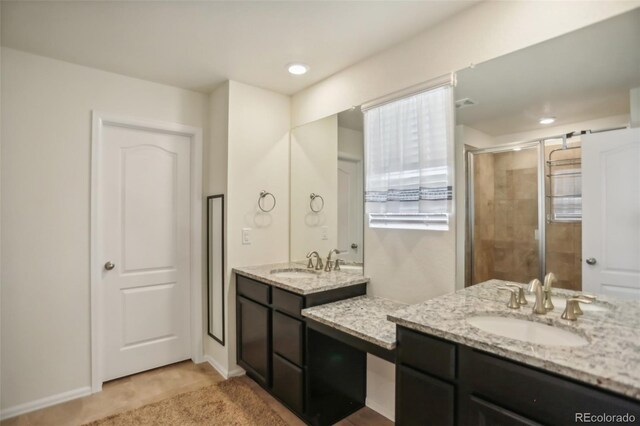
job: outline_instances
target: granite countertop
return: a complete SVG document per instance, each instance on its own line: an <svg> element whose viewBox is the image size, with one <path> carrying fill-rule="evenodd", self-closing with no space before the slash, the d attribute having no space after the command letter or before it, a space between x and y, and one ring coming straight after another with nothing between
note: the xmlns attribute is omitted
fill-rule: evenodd
<svg viewBox="0 0 640 426"><path fill-rule="evenodd" d="M587 311L576 321L561 320L562 309L557 307L545 315L532 314L533 296L527 295L529 304L516 311L506 307L509 295L506 291L497 289L505 281L491 280L454 293L400 309L388 315L388 319L402 326L436 336L580 381L640 400L640 301L621 301L601 296L596 302L609 309L603 312ZM485 332L469 324L466 319L480 315L487 315L518 318L556 326L576 333L590 341L587 345L575 347L545 346L507 338ZM576 292L554 289L555 295L568 295Z"/></svg>
<svg viewBox="0 0 640 426"><path fill-rule="evenodd" d="M333 271L330 272L318 271L306 268L306 263L292 262L253 266L239 267L233 268L233 272L243 276L265 282L279 288L293 292L302 295L306 295L338 288L346 287L369 282L369 278L362 275L351 272ZM277 270L282 271L300 269L310 272L309 278L304 277L300 278L290 278L278 277L272 274L272 271Z"/></svg>
<svg viewBox="0 0 640 426"><path fill-rule="evenodd" d="M302 315L323 324L387 349L392 351L396 346L396 327L394 323L387 320L387 315L408 305L402 303L377 297L360 296L302 310Z"/></svg>

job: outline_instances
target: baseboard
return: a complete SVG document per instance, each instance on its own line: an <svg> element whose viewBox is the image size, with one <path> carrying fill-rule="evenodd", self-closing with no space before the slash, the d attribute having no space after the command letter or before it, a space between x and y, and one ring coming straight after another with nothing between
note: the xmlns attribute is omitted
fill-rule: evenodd
<svg viewBox="0 0 640 426"><path fill-rule="evenodd" d="M50 396L44 398L10 407L0 411L0 420L4 420L23 414L75 399L86 396L91 395L91 387L89 386L79 388Z"/></svg>
<svg viewBox="0 0 640 426"><path fill-rule="evenodd" d="M204 360L209 363L212 367L226 379L233 377L240 376L245 374L245 370L239 367L229 370L225 368L220 364L212 357L209 355L204 355Z"/></svg>
<svg viewBox="0 0 640 426"><path fill-rule="evenodd" d="M365 400L365 405L380 414L392 421L395 421L395 413L389 412L389 408L367 397Z"/></svg>

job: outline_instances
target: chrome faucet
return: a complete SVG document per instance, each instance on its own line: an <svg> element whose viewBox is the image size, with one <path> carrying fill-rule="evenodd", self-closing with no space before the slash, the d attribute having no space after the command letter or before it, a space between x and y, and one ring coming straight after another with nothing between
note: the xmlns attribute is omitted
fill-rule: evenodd
<svg viewBox="0 0 640 426"><path fill-rule="evenodd" d="M543 285L544 297L544 306L547 311L550 311L554 309L554 306L551 299L552 293L552 286L557 280L555 273L550 272L545 276Z"/></svg>
<svg viewBox="0 0 640 426"><path fill-rule="evenodd" d="M313 260L314 256L316 259L315 270L322 270L323 266L322 260L320 256L317 251L310 251L306 256L309 260L307 266L307 268L311 269L314 268Z"/></svg>
<svg viewBox="0 0 640 426"><path fill-rule="evenodd" d="M545 294L543 291L543 286L539 279L534 279L529 282L528 291L535 294L535 302L533 308L533 314L543 315L547 313L547 311L544 305L545 303Z"/></svg>
<svg viewBox="0 0 640 426"><path fill-rule="evenodd" d="M336 266L334 266L334 262L332 259L333 252L337 255L341 252L337 249L333 249L329 251L326 262L325 271L325 272L329 272L332 270L336 270ZM339 266L338 265L337 270L339 270Z"/></svg>

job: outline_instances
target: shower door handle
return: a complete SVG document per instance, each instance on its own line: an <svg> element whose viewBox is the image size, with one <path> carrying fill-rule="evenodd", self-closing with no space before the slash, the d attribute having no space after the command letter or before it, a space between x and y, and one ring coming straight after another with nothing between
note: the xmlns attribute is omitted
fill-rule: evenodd
<svg viewBox="0 0 640 426"><path fill-rule="evenodd" d="M594 265L598 262L597 261L595 258L591 257L586 259L586 263L589 265Z"/></svg>

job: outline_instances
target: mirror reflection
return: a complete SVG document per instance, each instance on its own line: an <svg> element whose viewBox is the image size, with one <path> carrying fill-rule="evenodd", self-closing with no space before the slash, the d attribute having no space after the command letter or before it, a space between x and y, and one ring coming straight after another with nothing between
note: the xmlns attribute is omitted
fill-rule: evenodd
<svg viewBox="0 0 640 426"><path fill-rule="evenodd" d="M363 117L359 107L351 109L293 129L291 133L291 246L290 257L292 261L304 260L307 253L317 251L323 259L334 249L339 250L340 269L347 272L362 273L363 267L363 223L364 211L363 168L364 150Z"/></svg>
<svg viewBox="0 0 640 426"><path fill-rule="evenodd" d="M637 137L640 108L640 50L636 47L640 36L640 11L634 11L602 23L459 72L456 90L456 142L460 162L466 159L466 185L458 188L466 200L466 235L464 259L464 285L468 286L493 278L521 282L537 278L541 280L551 271L557 276L554 286L636 299L640 293L640 225L637 218L640 213L640 176L637 171L640 147L631 141Z"/></svg>

